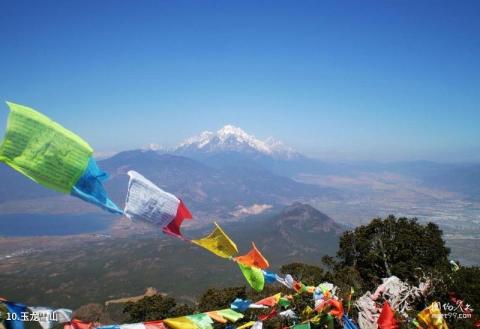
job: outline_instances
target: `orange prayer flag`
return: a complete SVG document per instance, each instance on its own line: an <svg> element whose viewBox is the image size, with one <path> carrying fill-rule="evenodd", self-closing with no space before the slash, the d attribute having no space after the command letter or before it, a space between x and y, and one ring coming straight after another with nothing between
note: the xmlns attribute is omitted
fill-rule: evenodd
<svg viewBox="0 0 480 329"><path fill-rule="evenodd" d="M216 321L220 323L227 323L227 321L222 315L215 311L211 311L206 313L209 317Z"/></svg>
<svg viewBox="0 0 480 329"><path fill-rule="evenodd" d="M265 298L255 303L255 304L260 305L272 307L276 305L280 299L281 295L281 293L278 293L278 294Z"/></svg>
<svg viewBox="0 0 480 329"><path fill-rule="evenodd" d="M268 261L261 253L256 247L254 243L252 241L252 248L246 255L237 257L234 259L239 263L252 267L256 267L261 269L265 269L269 267L269 263Z"/></svg>

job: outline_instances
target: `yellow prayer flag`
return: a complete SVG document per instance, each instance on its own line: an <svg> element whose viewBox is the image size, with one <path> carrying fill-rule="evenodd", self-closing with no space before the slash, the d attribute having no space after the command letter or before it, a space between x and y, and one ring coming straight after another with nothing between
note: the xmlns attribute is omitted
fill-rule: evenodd
<svg viewBox="0 0 480 329"><path fill-rule="evenodd" d="M233 241L227 236L217 223L215 223L216 227L211 233L203 238L196 240L192 240L192 242L208 250L218 256L224 258L229 258L233 256L238 253L237 247Z"/></svg>
<svg viewBox="0 0 480 329"><path fill-rule="evenodd" d="M183 317L171 318L166 319L163 321L169 328L174 329L197 329L197 325L191 320L184 316Z"/></svg>
<svg viewBox="0 0 480 329"><path fill-rule="evenodd" d="M244 324L239 327L236 328L238 329L244 329L252 327L255 323L255 321L250 321Z"/></svg>
<svg viewBox="0 0 480 329"><path fill-rule="evenodd" d="M448 327L446 322L443 318L442 314L437 302L434 302L428 307L419 313L417 317L424 323L428 326L428 329L448 329Z"/></svg>

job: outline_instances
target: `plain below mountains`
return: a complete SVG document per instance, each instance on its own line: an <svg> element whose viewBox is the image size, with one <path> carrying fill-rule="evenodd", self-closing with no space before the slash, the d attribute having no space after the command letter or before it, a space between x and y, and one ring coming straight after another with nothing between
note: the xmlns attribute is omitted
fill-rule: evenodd
<svg viewBox="0 0 480 329"><path fill-rule="evenodd" d="M104 302L108 300L138 295L144 292L147 287L153 287L181 299L190 300L209 288L233 285L246 285L236 263L222 259L195 245L186 243L159 233L159 235L124 239L104 239L100 241L74 245L25 256L20 256L0 263L0 280L2 284L2 294L12 300L17 300L33 305L46 305L58 307L73 307L92 302ZM277 271L281 265L295 261L319 264L323 255L334 255L337 249L339 235L343 228L329 217L307 204L296 203L275 214L247 218L243 223L230 223L222 226L226 233L236 242L240 255L248 252L253 241L271 263L271 270ZM184 232L188 236L197 238L209 233L213 228L212 224L207 229Z"/></svg>

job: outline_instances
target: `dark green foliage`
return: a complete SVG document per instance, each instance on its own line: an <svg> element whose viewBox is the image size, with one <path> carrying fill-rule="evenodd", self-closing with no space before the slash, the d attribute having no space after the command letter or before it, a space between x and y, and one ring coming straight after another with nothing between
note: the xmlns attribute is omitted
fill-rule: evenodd
<svg viewBox="0 0 480 329"><path fill-rule="evenodd" d="M473 309L480 311L480 267L462 267L452 276L453 282L453 286L451 290L454 291L459 298L464 300L470 304Z"/></svg>
<svg viewBox="0 0 480 329"><path fill-rule="evenodd" d="M200 298L198 304L198 310L201 312L229 308L231 303L237 298L246 299L246 290L245 285L241 287L221 288L212 288L207 290Z"/></svg>
<svg viewBox="0 0 480 329"><path fill-rule="evenodd" d="M445 247L445 243L442 238L442 232L437 225L430 223L425 226L418 223L416 219L398 218L390 216L385 219L376 218L367 225L358 227L353 231L348 231L344 233L340 240L339 250L337 254L341 261L341 266L352 266L358 269L360 276L368 289L372 289L379 283L381 278L395 275L412 283L418 283L419 275L433 272L437 270L448 270L448 261L449 249Z"/></svg>
<svg viewBox="0 0 480 329"><path fill-rule="evenodd" d="M344 300L345 308L352 286L355 291L353 301L368 290L373 290L383 277L394 275L415 285L421 280L428 279L432 284L432 292L427 299L418 301L411 312L412 318L427 305L434 301L449 302L451 294L455 294L477 312L480 308L480 267L467 268L462 266L457 272L452 272L447 257L449 253L442 238L442 233L435 224L420 225L415 219L397 218L391 216L385 219L374 219L370 224L359 227L353 231L344 233L340 241L340 246L337 259L329 256L322 257L322 262L326 269L313 265L301 263L292 263L282 266L280 270L282 274L291 274L295 279L307 285L317 285L322 282L331 282L338 287L337 296ZM183 305L178 307L173 298L158 295L144 298L136 303L129 303L124 311L130 315L129 323L170 317L227 308L236 297L256 301L279 292L293 295L293 301L290 307L297 314L301 315L307 306L313 307L312 295L306 293L298 294L278 284L266 285L262 292L257 292L245 287L218 288L210 289L201 296L195 309ZM292 322L276 317L264 322L264 329L280 328L292 325ZM449 321L450 327L458 329L471 328L476 318ZM267 314L270 310L247 310L241 323L258 319L259 314ZM352 307L350 314L354 319L357 311ZM215 324L215 328L224 328L223 324ZM335 328L342 328L336 321Z"/></svg>
<svg viewBox="0 0 480 329"><path fill-rule="evenodd" d="M290 263L281 267L280 272L283 274L290 274L296 279L294 280L300 281L307 285L316 285L324 280L324 276L325 274L323 269L317 266L309 265L301 263Z"/></svg>
<svg viewBox="0 0 480 329"><path fill-rule="evenodd" d="M124 313L128 313L129 317L128 322L139 322L150 321L190 314L193 313L194 309L186 305L177 305L175 298L164 296L160 294L157 294L152 296L147 296L136 302L128 302L124 309Z"/></svg>

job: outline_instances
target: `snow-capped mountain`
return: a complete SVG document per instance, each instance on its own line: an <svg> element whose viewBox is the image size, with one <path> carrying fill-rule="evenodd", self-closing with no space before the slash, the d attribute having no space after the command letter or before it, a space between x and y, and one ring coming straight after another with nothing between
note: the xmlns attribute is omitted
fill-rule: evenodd
<svg viewBox="0 0 480 329"><path fill-rule="evenodd" d="M174 152L184 154L196 154L200 153L207 154L214 154L224 152L235 152L262 155L280 159L294 159L301 155L293 149L285 145L280 141L270 138L263 141L258 139L254 136L247 133L240 128L230 125L226 125L216 132L205 131L198 135L186 140L178 146Z"/></svg>

